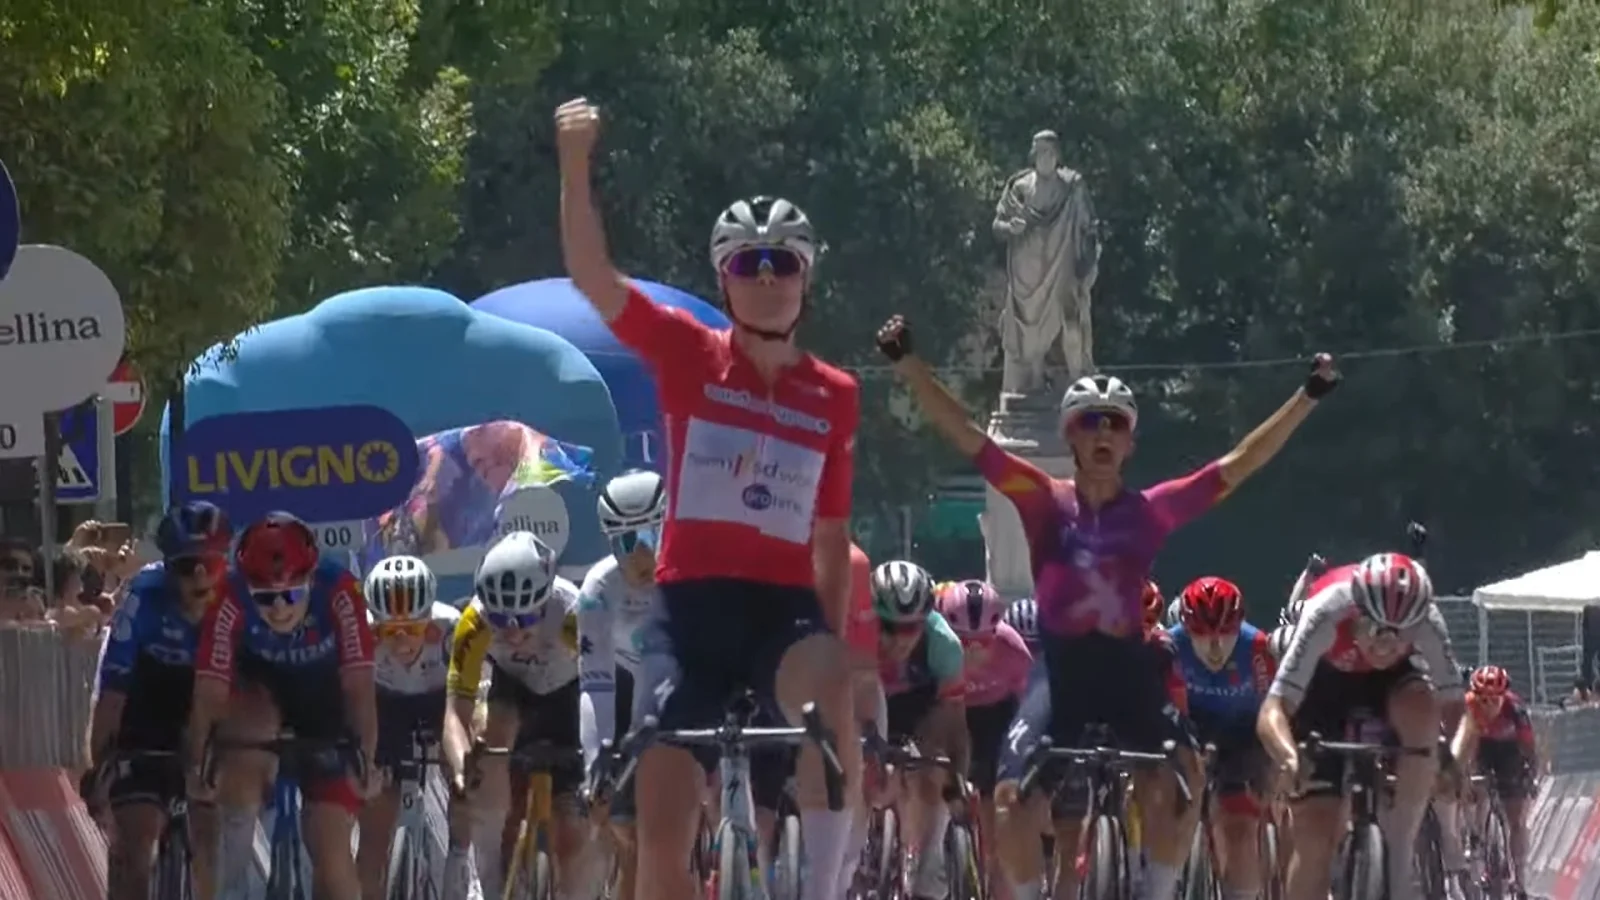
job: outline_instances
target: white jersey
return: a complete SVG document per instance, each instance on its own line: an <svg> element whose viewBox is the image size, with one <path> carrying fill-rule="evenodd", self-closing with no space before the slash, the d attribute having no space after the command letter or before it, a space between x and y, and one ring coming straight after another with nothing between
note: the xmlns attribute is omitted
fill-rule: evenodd
<svg viewBox="0 0 1600 900"><path fill-rule="evenodd" d="M1437 606L1431 606L1427 617L1381 646L1374 647L1367 639L1376 630L1355 602L1348 578L1338 577L1309 597L1268 693L1283 698L1291 711L1301 702L1320 663L1341 672L1359 673L1388 670L1411 658L1424 665L1442 699L1460 699L1464 690L1444 619Z"/></svg>
<svg viewBox="0 0 1600 900"><path fill-rule="evenodd" d="M588 571L579 595L578 612L580 689L582 693L580 731L586 764L592 764L602 741L614 739L616 676L618 666L637 677L641 662L641 632L661 615L659 592L653 584L637 588L628 584L615 557L607 557Z"/></svg>
<svg viewBox="0 0 1600 900"><path fill-rule="evenodd" d="M446 681L454 632L461 613L449 604L434 602L431 607L428 628L417 656L408 664L395 657L390 641L375 638L374 657L376 687L382 691L407 695L416 695L445 691ZM369 625L374 622L374 615L368 610Z"/></svg>

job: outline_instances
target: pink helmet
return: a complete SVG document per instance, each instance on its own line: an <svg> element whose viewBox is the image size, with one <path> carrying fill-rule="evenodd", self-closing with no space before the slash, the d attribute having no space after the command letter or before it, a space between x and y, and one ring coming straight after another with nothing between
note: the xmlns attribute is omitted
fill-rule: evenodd
<svg viewBox="0 0 1600 900"><path fill-rule="evenodd" d="M959 637L993 635L1005 611L1005 605L992 585L980 580L967 580L947 585L938 597L937 608Z"/></svg>

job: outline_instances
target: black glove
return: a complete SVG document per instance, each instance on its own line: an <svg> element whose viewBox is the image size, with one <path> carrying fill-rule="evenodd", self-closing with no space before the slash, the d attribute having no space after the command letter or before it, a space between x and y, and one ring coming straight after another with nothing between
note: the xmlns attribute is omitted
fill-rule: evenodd
<svg viewBox="0 0 1600 900"><path fill-rule="evenodd" d="M1406 532L1410 549L1410 555L1415 556L1419 555L1425 547L1428 537L1427 529L1419 523L1414 521L1407 524Z"/></svg>
<svg viewBox="0 0 1600 900"><path fill-rule="evenodd" d="M1310 366L1310 372L1305 383L1304 388L1306 395L1313 400L1318 400L1330 393L1337 387L1342 377L1337 371L1331 368L1332 357L1328 354L1318 354L1313 357ZM1325 374L1321 369L1324 365L1330 366Z"/></svg>
<svg viewBox="0 0 1600 900"><path fill-rule="evenodd" d="M913 348L911 328L902 316L894 315L877 331L876 342L881 353L892 362L897 362L906 356L914 352Z"/></svg>
<svg viewBox="0 0 1600 900"><path fill-rule="evenodd" d="M1309 572L1315 577L1319 577L1326 572L1327 568L1326 560L1316 553L1312 553L1308 558L1304 569Z"/></svg>

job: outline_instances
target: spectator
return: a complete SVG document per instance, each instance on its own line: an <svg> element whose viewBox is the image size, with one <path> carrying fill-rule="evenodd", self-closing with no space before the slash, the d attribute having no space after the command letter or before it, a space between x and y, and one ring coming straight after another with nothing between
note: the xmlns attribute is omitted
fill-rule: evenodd
<svg viewBox="0 0 1600 900"><path fill-rule="evenodd" d="M0 623L32 623L45 621L46 613L43 590L17 576L6 576L0 583Z"/></svg>
<svg viewBox="0 0 1600 900"><path fill-rule="evenodd" d="M19 580L27 585L40 586L43 575L42 559L28 541L12 538L0 539L0 577Z"/></svg>
<svg viewBox="0 0 1600 900"><path fill-rule="evenodd" d="M68 545L62 548L51 563L52 585L55 594L50 605L55 609L84 602L80 597L85 593L86 575L89 565L84 553Z"/></svg>

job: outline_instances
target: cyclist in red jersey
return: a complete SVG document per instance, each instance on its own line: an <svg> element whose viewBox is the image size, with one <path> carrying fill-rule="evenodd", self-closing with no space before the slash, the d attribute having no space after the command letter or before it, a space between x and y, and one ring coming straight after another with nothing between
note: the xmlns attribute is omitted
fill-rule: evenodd
<svg viewBox="0 0 1600 900"><path fill-rule="evenodd" d="M1177 711L1143 641L1141 594L1155 556L1169 534L1227 495L1277 454L1319 399L1338 384L1331 357L1318 355L1303 387L1226 455L1188 476L1137 492L1123 484L1122 467L1132 452L1138 409L1131 390L1117 378L1101 375L1080 378L1063 395L1059 428L1074 458L1075 478L1061 481L996 445L913 351L910 328L896 315L879 330L876 343L915 395L927 419L960 453L974 460L988 482L1013 502L1028 541L1039 620L1043 676L1035 678L1009 731L996 790L998 845L1015 900L1038 900L1044 859L1036 836L1046 797L1018 803L1018 782L1039 737L1048 734L1060 745L1080 746L1086 725L1104 725L1130 750L1156 750L1166 738L1188 743ZM1145 824L1147 862L1140 897L1170 900L1192 837L1192 823L1152 814ZM1135 778L1141 810L1174 809L1176 782L1168 771L1157 771ZM1057 821L1058 846L1077 846L1078 823ZM1185 753L1192 783L1199 783L1195 754Z"/></svg>
<svg viewBox="0 0 1600 900"><path fill-rule="evenodd" d="M818 246L808 217L785 199L759 198L734 203L716 219L709 247L733 329L714 332L684 313L655 305L616 270L610 258L590 185L590 157L599 129L599 109L580 97L555 111L562 179L561 231L567 273L620 339L653 367L669 444L669 502L656 569L670 654L678 671L658 685L637 685L638 697L653 698L662 728L703 727L719 722L731 696L748 688L779 705L793 721L804 702L815 701L836 738L849 786L859 783L860 747L851 707L848 653L840 638L850 603L849 512L860 392L853 377L799 350L793 338L805 306ZM697 890L683 862L692 849L704 778L696 778L690 753L660 744L646 752L638 768L639 883L641 900L688 900ZM808 745L799 754L798 797L809 868L805 900L830 899L849 841L850 813L827 811L819 753Z"/></svg>

